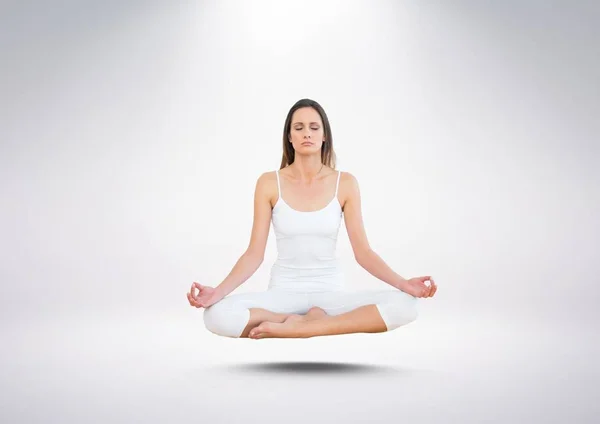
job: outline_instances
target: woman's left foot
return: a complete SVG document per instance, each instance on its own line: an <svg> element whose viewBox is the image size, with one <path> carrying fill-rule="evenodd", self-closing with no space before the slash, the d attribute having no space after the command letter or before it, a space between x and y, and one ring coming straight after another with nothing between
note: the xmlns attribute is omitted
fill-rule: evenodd
<svg viewBox="0 0 600 424"><path fill-rule="evenodd" d="M304 338L309 337L304 330L306 329L305 322L321 319L327 316L326 312L322 309L317 307L312 307L305 315L297 314L290 314L282 323L268 322L266 321L254 328L249 332L248 337L253 339L266 338Z"/></svg>
<svg viewBox="0 0 600 424"><path fill-rule="evenodd" d="M248 337L253 339L272 338L299 338L306 337L302 331L307 321L301 320L293 320L287 320L282 323L264 322L251 330Z"/></svg>

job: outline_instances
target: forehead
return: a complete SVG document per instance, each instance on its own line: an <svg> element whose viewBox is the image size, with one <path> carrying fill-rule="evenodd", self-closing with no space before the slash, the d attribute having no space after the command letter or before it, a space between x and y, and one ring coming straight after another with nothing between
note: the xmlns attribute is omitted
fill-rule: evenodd
<svg viewBox="0 0 600 424"><path fill-rule="evenodd" d="M310 107L304 107L295 111L292 117L292 124L298 124L303 123L307 124L316 123L321 124L321 118L318 112L314 109Z"/></svg>

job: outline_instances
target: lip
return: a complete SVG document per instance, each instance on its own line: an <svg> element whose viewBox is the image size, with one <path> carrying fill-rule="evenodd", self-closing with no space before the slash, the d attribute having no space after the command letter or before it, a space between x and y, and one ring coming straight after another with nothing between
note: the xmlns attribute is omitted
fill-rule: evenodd
<svg viewBox="0 0 600 424"><path fill-rule="evenodd" d="M302 142L302 145L313 145L314 143L306 141L307 142Z"/></svg>

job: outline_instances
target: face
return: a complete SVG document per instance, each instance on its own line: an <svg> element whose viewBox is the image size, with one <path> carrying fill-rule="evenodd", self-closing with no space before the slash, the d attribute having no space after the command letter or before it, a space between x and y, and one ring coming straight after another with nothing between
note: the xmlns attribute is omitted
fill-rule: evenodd
<svg viewBox="0 0 600 424"><path fill-rule="evenodd" d="M292 117L290 131L290 139L297 154L310 154L316 152L320 152L324 138L324 131L322 121L318 112L314 109L310 107L304 107L295 111Z"/></svg>

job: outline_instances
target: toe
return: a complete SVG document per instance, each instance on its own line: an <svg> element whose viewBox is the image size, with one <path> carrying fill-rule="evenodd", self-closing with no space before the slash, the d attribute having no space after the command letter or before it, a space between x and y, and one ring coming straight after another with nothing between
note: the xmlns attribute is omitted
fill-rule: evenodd
<svg viewBox="0 0 600 424"><path fill-rule="evenodd" d="M266 325L267 324L263 323L251 330L252 337L256 339L261 337L266 330Z"/></svg>

